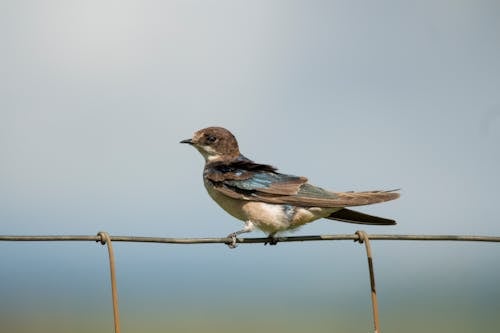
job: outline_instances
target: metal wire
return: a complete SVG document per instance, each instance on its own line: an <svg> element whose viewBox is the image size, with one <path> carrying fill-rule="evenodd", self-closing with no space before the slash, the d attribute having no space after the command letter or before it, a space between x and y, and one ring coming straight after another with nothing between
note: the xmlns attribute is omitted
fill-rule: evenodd
<svg viewBox="0 0 500 333"><path fill-rule="evenodd" d="M120 321L118 301L118 295L116 279L115 264L115 258L111 240L110 235L106 232L100 232L96 235L99 238L102 245L107 245L109 259L110 271L110 275L112 294L113 311L114 319L114 325L115 333L120 333Z"/></svg>
<svg viewBox="0 0 500 333"><path fill-rule="evenodd" d="M388 240L411 241L461 241L484 242L500 242L500 236L461 235L401 235L379 234L369 234L370 240ZM109 236L115 242L134 242L157 243L180 244L198 244L221 243L225 244L232 242L232 238L175 238L153 237L131 236ZM78 235L46 235L42 236L30 235L0 235L0 241L101 241L100 236ZM350 240L359 240L359 236L355 234L338 234L336 235L315 235L274 237L279 242L321 241ZM269 238L237 238L237 243L262 243L269 242Z"/></svg>
<svg viewBox="0 0 500 333"><path fill-rule="evenodd" d="M370 242L368 235L365 231L356 231L355 235L356 234L359 238L359 243L364 243L366 251L368 263L369 274L370 278L371 294L372 305L374 325L374 333L380 333L380 327L378 309L378 304L376 291L374 270L373 259Z"/></svg>

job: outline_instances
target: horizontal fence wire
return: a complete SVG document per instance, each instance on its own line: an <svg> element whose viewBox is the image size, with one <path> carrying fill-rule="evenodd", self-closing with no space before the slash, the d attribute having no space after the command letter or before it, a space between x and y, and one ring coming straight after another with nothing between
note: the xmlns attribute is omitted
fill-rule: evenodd
<svg viewBox="0 0 500 333"><path fill-rule="evenodd" d="M368 234L370 240L388 240L411 241L461 241L484 242L500 242L500 236L462 235L414 235ZM232 238L178 238L156 237L130 236L108 236L115 242L130 242L153 243L182 244L202 244L219 243L226 244L232 242ZM99 235L0 235L0 241L94 241L98 242L102 240ZM358 234L337 234L335 235L319 235L291 236L273 237L279 242L325 241L347 240L360 241ZM245 244L270 242L268 237L263 238L237 238L237 243Z"/></svg>

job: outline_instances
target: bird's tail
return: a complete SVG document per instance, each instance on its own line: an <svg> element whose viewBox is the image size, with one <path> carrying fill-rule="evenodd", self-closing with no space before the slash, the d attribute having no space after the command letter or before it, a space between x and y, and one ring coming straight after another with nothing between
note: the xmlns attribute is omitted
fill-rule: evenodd
<svg viewBox="0 0 500 333"><path fill-rule="evenodd" d="M359 224L378 225L395 225L397 221L393 220L366 214L356 211L345 208L339 210L326 217L328 219L336 220L344 222Z"/></svg>

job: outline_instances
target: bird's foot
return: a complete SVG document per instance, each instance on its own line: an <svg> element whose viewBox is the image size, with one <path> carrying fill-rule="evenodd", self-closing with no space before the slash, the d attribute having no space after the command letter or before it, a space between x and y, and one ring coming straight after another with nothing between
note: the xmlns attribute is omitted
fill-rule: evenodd
<svg viewBox="0 0 500 333"><path fill-rule="evenodd" d="M233 249L237 247L237 235L236 233L232 233L228 235L227 238L231 238L231 242L227 243L224 243L231 249Z"/></svg>
<svg viewBox="0 0 500 333"><path fill-rule="evenodd" d="M278 239L273 236L269 236L267 241L263 244L265 245L269 244L270 245L277 245L278 243Z"/></svg>

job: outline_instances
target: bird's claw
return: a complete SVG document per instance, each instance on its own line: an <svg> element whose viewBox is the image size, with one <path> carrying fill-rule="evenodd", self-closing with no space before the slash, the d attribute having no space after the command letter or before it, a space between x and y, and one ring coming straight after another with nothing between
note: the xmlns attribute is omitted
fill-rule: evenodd
<svg viewBox="0 0 500 333"><path fill-rule="evenodd" d="M232 233L228 235L227 238L231 238L231 242L227 243L224 243L231 249L233 249L237 247L237 237L236 233Z"/></svg>
<svg viewBox="0 0 500 333"><path fill-rule="evenodd" d="M272 236L269 236L267 241L263 244L266 245L268 244L272 246L273 245L277 245L278 243L278 239Z"/></svg>

